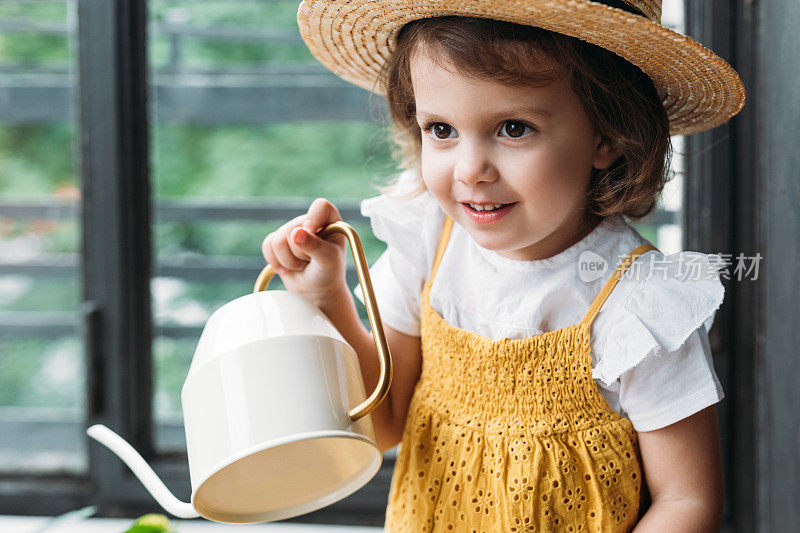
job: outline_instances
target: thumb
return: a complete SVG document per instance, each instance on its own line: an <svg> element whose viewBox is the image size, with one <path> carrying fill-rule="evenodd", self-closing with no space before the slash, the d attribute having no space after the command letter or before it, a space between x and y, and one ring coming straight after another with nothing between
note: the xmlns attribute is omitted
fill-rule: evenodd
<svg viewBox="0 0 800 533"><path fill-rule="evenodd" d="M290 238L297 247L314 261L323 267L332 267L336 265L336 256L339 252L338 245L320 237L306 230L302 227L298 226L290 233Z"/></svg>
<svg viewBox="0 0 800 533"><path fill-rule="evenodd" d="M342 220L337 208L325 198L317 198L312 203L309 208L306 219L303 224L303 228L312 233L318 233L320 229L334 222Z"/></svg>

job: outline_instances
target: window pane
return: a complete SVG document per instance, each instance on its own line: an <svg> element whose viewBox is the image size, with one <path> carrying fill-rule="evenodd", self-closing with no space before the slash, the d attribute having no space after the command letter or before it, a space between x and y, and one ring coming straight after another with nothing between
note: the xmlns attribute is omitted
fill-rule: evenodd
<svg viewBox="0 0 800 533"><path fill-rule="evenodd" d="M303 45L296 24L297 1L260 1L204 2L149 0L153 176L155 215L153 230L155 274L152 284L154 330L154 411L156 446L164 451L186 448L179 394L203 326L214 309L249 292L265 263L260 250L264 237L290 219L306 211L313 198L324 197L333 201L361 238L368 261L375 261L386 246L375 238L358 209L358 200L375 194L375 176L394 172L384 128L370 111L369 94L335 77L318 64ZM270 291L284 288L278 276L270 286ZM348 255L351 279L355 282L354 262Z"/></svg>
<svg viewBox="0 0 800 533"><path fill-rule="evenodd" d="M684 136L672 136L672 142L674 151L671 169L671 179L665 186L661 197L654 211L643 220L632 224L646 238L656 246L666 255L678 252L683 249L682 242L683 233L682 222L682 205L684 166ZM680 33L684 33L684 23L683 0L664 0L662 6L662 24Z"/></svg>
<svg viewBox="0 0 800 533"><path fill-rule="evenodd" d="M85 437L82 429L85 417L85 378L83 337L79 334L81 290L79 265L80 239L80 186L77 168L76 110L75 99L76 74L75 3L71 1L32 1L17 0L0 3L0 471L84 471L86 467Z"/></svg>

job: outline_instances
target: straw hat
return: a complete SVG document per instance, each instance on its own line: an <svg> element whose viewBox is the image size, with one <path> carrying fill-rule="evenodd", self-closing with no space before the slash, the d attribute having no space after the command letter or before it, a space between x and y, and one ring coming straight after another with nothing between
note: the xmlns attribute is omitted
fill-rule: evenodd
<svg viewBox="0 0 800 533"><path fill-rule="evenodd" d="M578 38L610 50L637 66L652 79L669 118L671 135L690 134L713 128L725 122L740 111L745 101L744 87L737 73L722 59L692 39L661 25L661 0L609 0L605 2L582 0L303 0L297 13L300 33L313 55L332 72L363 88L384 94L376 82L381 66L394 48L399 30L408 22L424 18L456 15L500 20L539 27ZM617 5L622 8L611 7L604 3Z"/></svg>

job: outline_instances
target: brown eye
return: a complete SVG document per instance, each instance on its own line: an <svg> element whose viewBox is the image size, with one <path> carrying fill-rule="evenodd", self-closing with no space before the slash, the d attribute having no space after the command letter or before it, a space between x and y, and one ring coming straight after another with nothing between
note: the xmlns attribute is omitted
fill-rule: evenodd
<svg viewBox="0 0 800 533"><path fill-rule="evenodd" d="M501 134L505 134L504 136L515 138L523 137L527 132L526 130L530 130L531 128L525 124L521 122L517 121L508 121L503 124L501 130Z"/></svg>
<svg viewBox="0 0 800 533"><path fill-rule="evenodd" d="M444 123L437 123L432 126L432 131L435 136L440 139L446 139L450 137L453 132L453 128L449 125Z"/></svg>

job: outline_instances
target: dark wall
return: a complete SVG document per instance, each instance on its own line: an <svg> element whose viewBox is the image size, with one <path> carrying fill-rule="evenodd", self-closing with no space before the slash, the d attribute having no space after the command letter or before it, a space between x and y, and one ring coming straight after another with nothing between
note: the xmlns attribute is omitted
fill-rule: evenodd
<svg viewBox="0 0 800 533"><path fill-rule="evenodd" d="M756 366L758 379L757 446L759 505L759 531L798 531L800 527L800 396L800 284L800 126L800 61L796 53L800 45L800 3L796 0L771 0L757 3L756 39L756 77L759 94L755 104L756 117L753 149L756 155L756 172L761 194L759 225L765 268L762 317Z"/></svg>
<svg viewBox="0 0 800 533"><path fill-rule="evenodd" d="M748 95L744 110L732 120L714 130L687 137L687 173L685 205L686 249L762 257L757 278L725 280L726 296L710 334L714 362L727 396L718 407L723 448L726 482L725 531L750 532L800 531L800 358L795 347L800 346L800 157L800 62L795 54L800 44L800 2L793 0L686 0L687 33L728 61L742 77Z"/></svg>

